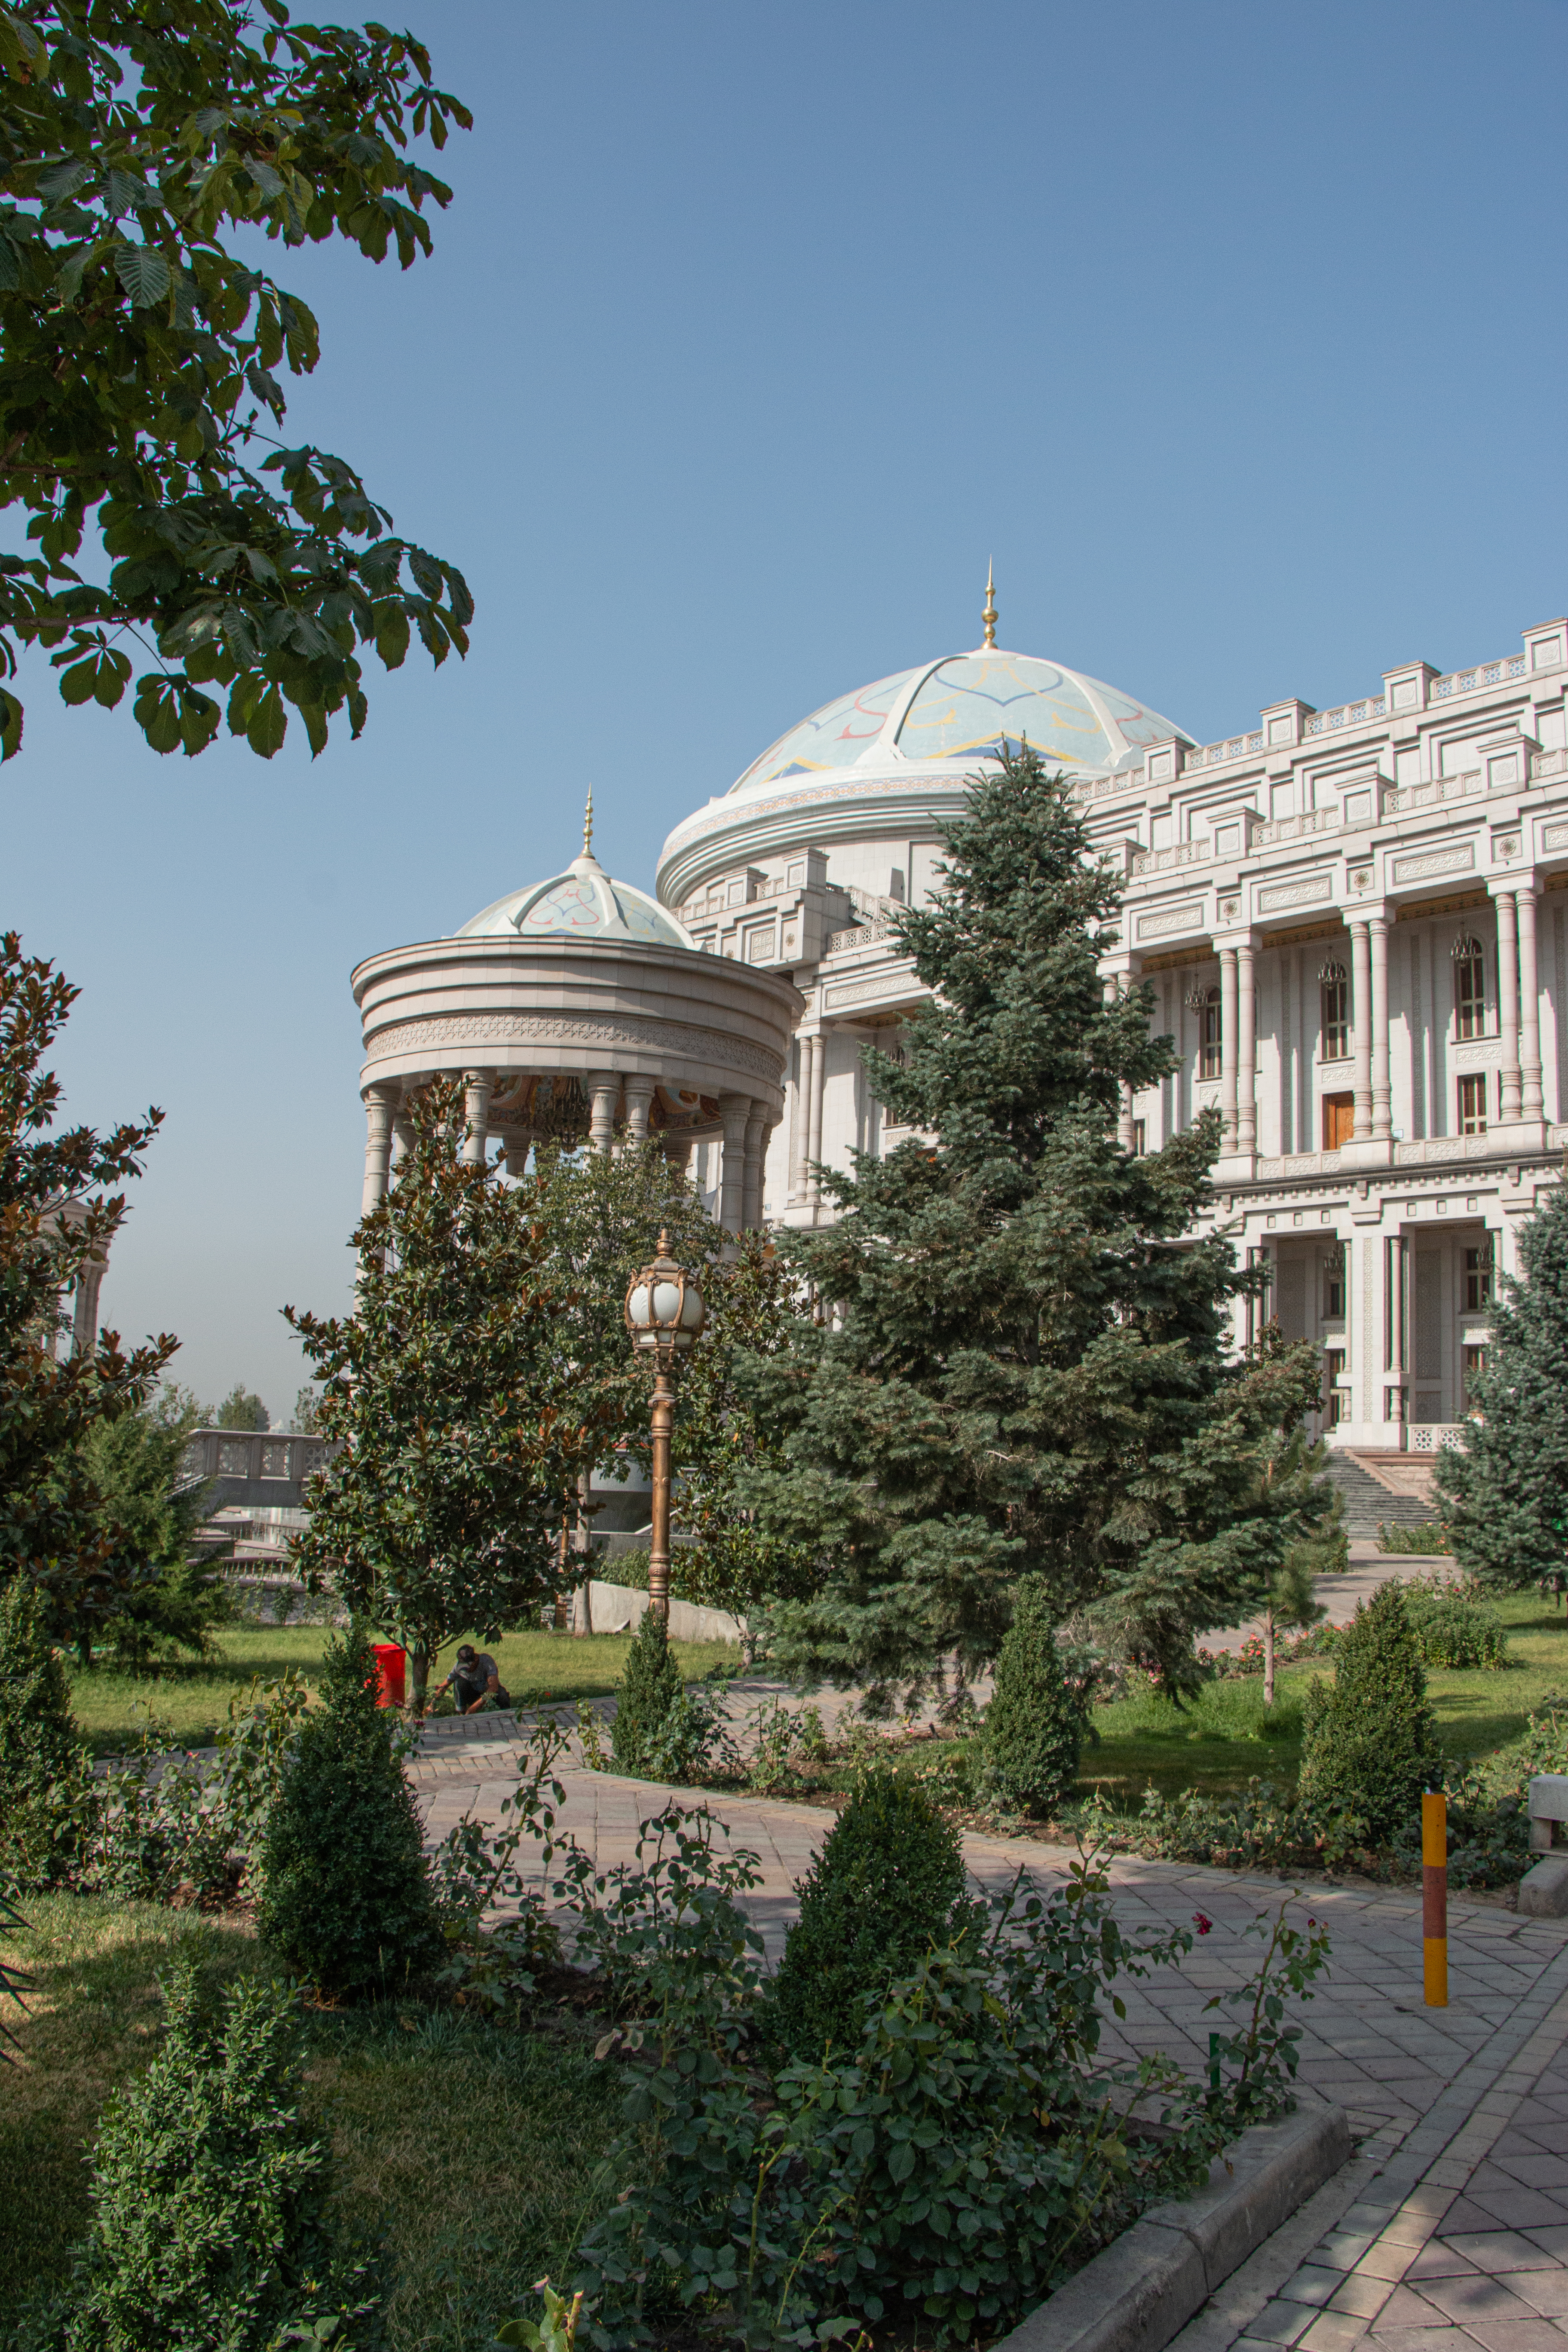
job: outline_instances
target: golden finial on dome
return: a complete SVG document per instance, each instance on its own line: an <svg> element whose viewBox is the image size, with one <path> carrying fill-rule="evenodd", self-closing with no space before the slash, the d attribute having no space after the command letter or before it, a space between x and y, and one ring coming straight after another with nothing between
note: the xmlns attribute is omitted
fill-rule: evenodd
<svg viewBox="0 0 1568 2352"><path fill-rule="evenodd" d="M994 560L988 560L988 573L985 606L982 614L984 625L984 646L994 649L996 644L995 628L998 614L994 600Z"/></svg>
<svg viewBox="0 0 1568 2352"><path fill-rule="evenodd" d="M593 828L593 793L591 784L587 791L583 845L583 855L590 856Z"/></svg>

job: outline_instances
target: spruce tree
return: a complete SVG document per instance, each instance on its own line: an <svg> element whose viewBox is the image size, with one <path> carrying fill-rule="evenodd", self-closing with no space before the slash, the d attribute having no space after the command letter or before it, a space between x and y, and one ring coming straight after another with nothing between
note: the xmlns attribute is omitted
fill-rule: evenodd
<svg viewBox="0 0 1568 2352"><path fill-rule="evenodd" d="M1444 1766L1417 1643L1398 1584L1391 1581L1357 1607L1354 1618L1335 1643L1333 1685L1314 1679L1307 1696L1300 1796L1315 1808L1342 1807L1364 1822L1370 1842L1382 1844L1398 1834L1418 1834L1423 1790L1441 1787Z"/></svg>
<svg viewBox="0 0 1568 2352"><path fill-rule="evenodd" d="M822 1593L773 1610L773 1652L787 1670L886 1689L928 1677L945 1655L967 1673L996 1654L1019 1580L1039 1579L1058 1620L1089 1602L1112 1601L1131 1650L1168 1683L1187 1673L1194 1632L1233 1620L1295 1528L1258 1496L1258 1449L1317 1397L1317 1364L1310 1349L1266 1349L1240 1366L1228 1361L1230 1302L1247 1285L1224 1239L1193 1237L1220 1131L1209 1114L1149 1157L1125 1153L1114 1134L1122 1088L1152 1085L1176 1067L1171 1039L1150 1035L1153 992L1143 984L1107 1000L1100 961L1115 943L1120 881L1092 844L1069 787L1026 747L972 782L969 814L949 829L939 897L898 919L898 938L932 996L910 1017L902 1058L865 1051L868 1087L898 1122L921 1132L879 1160L858 1153L848 1174L823 1171L839 1214L830 1228L780 1237L797 1272L835 1311L751 1375L748 1398L783 1462L763 1462L748 1486L765 1531L813 1551L827 1569Z"/></svg>
<svg viewBox="0 0 1568 2352"><path fill-rule="evenodd" d="M1084 1688L1069 1680L1056 1633L1048 1596L1032 1580L1021 1587L1016 1598L1012 1623L998 1653L992 1699L985 1715L983 1742L983 1779L987 1796L1007 1809L1047 1820L1057 1811L1075 1780L1089 1716Z"/></svg>
<svg viewBox="0 0 1568 2352"><path fill-rule="evenodd" d="M683 1685L678 1661L669 1649L666 1619L650 1608L645 1611L628 1650L625 1670L616 1692L616 1710L612 1726L612 1755L618 1770L633 1778L649 1774L649 1746L682 1695Z"/></svg>
<svg viewBox="0 0 1568 2352"><path fill-rule="evenodd" d="M374 1661L366 1633L357 1624L328 1646L321 1681L321 1704L308 1711L268 1818L262 1847L258 1926L265 1944L292 1969L330 1994L353 1996L393 1988L426 1973L443 1948L439 1922L424 1853L420 1819L398 1752L396 1715L376 1706Z"/></svg>
<svg viewBox="0 0 1568 2352"><path fill-rule="evenodd" d="M1447 1507L1447 1521L1454 1555L1464 1569L1495 1590L1519 1590L1561 1578L1568 1562L1568 1182L1559 1182L1518 1230L1519 1278L1504 1275L1491 1309L1491 1333L1485 1370L1473 1376L1469 1391L1475 1415L1467 1423L1462 1447L1446 1446L1438 1454L1436 1481Z"/></svg>
<svg viewBox="0 0 1568 2352"><path fill-rule="evenodd" d="M85 1814L92 1786L86 1756L73 1716L65 1670L45 1630L45 1600L25 1579L0 1585L0 1876L26 1890L47 1888L68 1878L80 1856L86 1828Z"/></svg>
<svg viewBox="0 0 1568 2352"><path fill-rule="evenodd" d="M799 1916L787 1933L784 1954L773 1983L771 2023L776 2038L799 2057L817 2058L830 2042L847 2054L858 2047L864 2016L863 1999L914 1967L930 1946L965 1927L971 1918L960 1839L916 1782L881 1767L867 1773L836 1822L800 1891Z"/></svg>

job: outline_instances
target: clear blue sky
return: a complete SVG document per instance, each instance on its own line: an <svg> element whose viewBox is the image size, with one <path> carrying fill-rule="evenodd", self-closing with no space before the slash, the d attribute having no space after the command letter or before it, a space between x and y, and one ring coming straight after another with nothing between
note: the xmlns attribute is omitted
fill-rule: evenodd
<svg viewBox="0 0 1568 2352"><path fill-rule="evenodd" d="M155 757L121 714L66 713L34 676L24 757L5 769L1 914L84 990L58 1060L73 1115L103 1125L154 1101L168 1112L104 1289L103 1314L129 1336L167 1327L185 1339L174 1370L209 1400L243 1379L283 1418L304 1372L279 1306L345 1302L363 1139L350 967L370 950L438 933L572 856L590 779L605 861L647 886L662 836L795 719L843 689L976 640L986 556L995 554L1003 643L1087 667L1212 739L1289 693L1324 706L1375 688L1383 668L1420 655L1447 668L1514 649L1521 626L1563 611L1566 16L1560 5L858 5L418 3L410 20L477 119L441 166L457 188L431 259L406 273L316 250L274 263L321 315L323 362L290 406L289 431L351 457L404 530L464 567L479 602L470 659L373 677L370 728L310 763L302 736L269 764L225 744L195 761Z"/></svg>

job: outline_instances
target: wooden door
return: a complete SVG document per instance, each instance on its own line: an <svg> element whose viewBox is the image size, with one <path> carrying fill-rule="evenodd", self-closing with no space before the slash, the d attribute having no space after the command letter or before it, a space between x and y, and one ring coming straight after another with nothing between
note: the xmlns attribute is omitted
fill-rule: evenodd
<svg viewBox="0 0 1568 2352"><path fill-rule="evenodd" d="M1322 1104L1323 1150L1335 1151L1352 1139L1354 1122L1354 1094L1342 1093L1323 1097Z"/></svg>

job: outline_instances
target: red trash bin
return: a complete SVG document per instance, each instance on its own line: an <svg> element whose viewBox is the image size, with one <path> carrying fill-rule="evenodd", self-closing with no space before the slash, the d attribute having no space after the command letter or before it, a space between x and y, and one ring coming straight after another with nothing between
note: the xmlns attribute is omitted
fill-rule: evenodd
<svg viewBox="0 0 1568 2352"><path fill-rule="evenodd" d="M405 1704L406 1656L401 1645L378 1643L374 1645L379 1687L377 1706L402 1707Z"/></svg>

